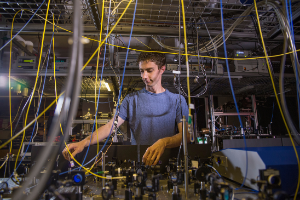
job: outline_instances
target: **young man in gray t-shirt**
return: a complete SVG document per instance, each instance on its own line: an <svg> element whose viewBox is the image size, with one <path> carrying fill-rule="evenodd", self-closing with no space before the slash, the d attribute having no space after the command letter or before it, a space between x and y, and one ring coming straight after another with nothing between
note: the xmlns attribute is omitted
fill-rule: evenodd
<svg viewBox="0 0 300 200"><path fill-rule="evenodd" d="M180 95L172 93L162 87L161 83L162 75L166 69L166 59L164 54L154 53L142 52L137 60L142 78L146 86L141 90L130 94L125 97L120 108L120 111L118 119L118 128L125 120L128 121L131 133L131 142L135 145L152 145L146 151L143 157L143 161L147 165L156 165L165 148L171 148L179 146L181 144L182 136L182 123L180 120L184 114L188 119L188 108L185 99ZM80 152L91 143L94 144L101 141L109 135L113 123L113 119L105 125L96 130L93 134L91 140L90 136L79 142L70 144L68 146L73 156ZM68 153L66 149L62 152L66 160L68 157ZM176 123L179 131L176 135L175 128ZM98 135L98 142L97 139L97 133Z"/></svg>

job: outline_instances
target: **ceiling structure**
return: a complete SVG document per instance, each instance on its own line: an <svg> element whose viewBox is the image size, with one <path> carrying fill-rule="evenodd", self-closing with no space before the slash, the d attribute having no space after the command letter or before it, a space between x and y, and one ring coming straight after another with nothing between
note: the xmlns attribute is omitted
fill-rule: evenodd
<svg viewBox="0 0 300 200"><path fill-rule="evenodd" d="M115 45L115 47L109 45L101 49L99 67L103 67L103 58L105 54L104 71L104 77L115 89L117 94L119 80L122 76L123 64L116 55L125 51L130 39L130 48L140 50L150 50L157 49L164 52L171 51L161 46L176 47L180 38L180 43L183 43L183 19L178 17L181 13L180 0L136 0L129 5L128 9L109 37L106 43ZM33 45L32 55L39 55L47 8L47 0L25 0L21 2L16 0L0 1L0 8L1 20L0 27L2 40L10 38L10 32L13 19L16 12L20 11L16 17L13 25L15 34L34 16L19 35L25 41L31 41ZM233 50L251 50L258 55L263 55L256 26L255 10L245 17L241 14L251 6L252 1L232 0L223 1L224 22L225 30L229 29L238 19L243 18L243 22L236 26L226 42L229 57L233 57ZM185 0L184 2L189 48L195 46L198 38L198 43L203 44L222 32L221 26L220 1L214 0L210 1L202 0ZM72 31L73 15L73 0L50 0L48 20L52 21L54 14L55 22L59 27L55 30L55 55L59 58L69 56L71 46L68 41L73 35L67 31ZM102 1L96 0L81 0L82 14L84 30L84 36L90 39L89 43L84 45L84 63L88 60L97 49L101 25L102 7ZM227 73L220 75L210 71L213 64L211 59L201 58L201 62L205 65L208 83L206 86L202 71L191 71L191 87L192 95L196 95L207 88L205 95L231 95L229 85ZM270 6L264 4L258 7L262 31L269 55L276 55L282 52L283 37L280 30L276 13ZM268 74L250 73L239 74L234 72L233 62L230 63L234 87L238 95L248 94L265 95L272 95L272 87ZM104 17L102 39L106 36L107 31L110 31L124 11L129 1L125 0L104 1ZM124 94L131 91L144 87L135 63L126 63L129 65L124 82ZM95 55L83 73L82 92L91 95L95 93L95 68L97 60ZM22 72L13 70L13 76L29 88L33 88L36 70L26 70ZM300 1L292 1L295 41L297 46L300 40ZM47 56L47 51L50 46L53 30L52 24L47 23L43 52L43 56ZM174 92L178 92L174 85L174 77L168 70L163 77L163 86ZM53 78L50 64L47 74L45 93L53 97L54 91ZM1 57L1 71L7 72L8 67L9 45L3 51ZM286 77L286 84L287 94L295 95L295 81L292 75ZM58 91L63 88L66 73L62 70L57 73ZM167 64L176 64L177 57L173 54L167 54ZM134 20L132 38L129 37L136 2L137 6ZM186 92L186 76L181 77L182 90ZM224 53L223 45L217 48L218 56L223 57ZM17 56L20 48L16 41L13 45L13 50ZM214 56L214 51L200 53L205 56ZM105 89L101 89L102 94L113 95ZM197 65L197 57L192 57L191 62ZM282 8L281 2L277 1L278 9ZM224 60L218 61L226 68ZM133 58L135 52L131 50L130 54ZM36 15L32 14L41 6ZM197 75L199 77L198 81L193 81ZM50 56L50 63L53 55L51 51ZM280 57L271 60L279 61ZM43 76L44 70L39 74Z"/></svg>

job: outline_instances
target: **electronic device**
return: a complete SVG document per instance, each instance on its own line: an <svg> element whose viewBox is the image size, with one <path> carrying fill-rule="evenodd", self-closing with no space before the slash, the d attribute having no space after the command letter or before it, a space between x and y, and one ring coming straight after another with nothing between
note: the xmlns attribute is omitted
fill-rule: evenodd
<svg viewBox="0 0 300 200"><path fill-rule="evenodd" d="M265 59L250 59L248 60L234 60L235 70L235 72L251 72L264 73L268 73L268 68Z"/></svg>
<svg viewBox="0 0 300 200"><path fill-rule="evenodd" d="M252 56L252 52L248 50L235 50L234 53L234 57L239 58L253 57Z"/></svg>
<svg viewBox="0 0 300 200"><path fill-rule="evenodd" d="M58 70L67 70L69 66L69 58L67 57L59 57L61 58L56 58L55 61L55 69ZM54 70L54 62L52 62L52 67Z"/></svg>
<svg viewBox="0 0 300 200"><path fill-rule="evenodd" d="M37 67L37 60L36 56L18 56L14 65L14 69L36 69Z"/></svg>
<svg viewBox="0 0 300 200"><path fill-rule="evenodd" d="M251 72L264 73L268 73L268 68L265 59L248 59L244 60L234 60L235 72ZM252 56L252 52L248 50L235 50L234 53L234 57L237 58L251 58Z"/></svg>
<svg viewBox="0 0 300 200"><path fill-rule="evenodd" d="M46 142L23 142L23 143L20 155L21 157L25 155L26 156L30 157L31 155L32 150L32 146L45 146L46 144Z"/></svg>
<svg viewBox="0 0 300 200"><path fill-rule="evenodd" d="M242 148L236 148L224 149L218 152L213 153L214 158L213 165L219 173L223 176L241 184L243 182L245 175L246 179L244 185L253 189L259 190L258 184L251 182L252 179L257 181L257 178L263 179L268 175L263 174L264 170L271 168L280 171L281 181L281 189L288 194L292 194L295 192L297 184L297 176L294 174L297 173L297 162L294 151L292 146L273 146L271 147L247 147L248 165L247 177L246 174L246 151ZM300 147L296 147L299 154L300 152ZM278 176L278 174L272 173Z"/></svg>
<svg viewBox="0 0 300 200"><path fill-rule="evenodd" d="M223 74L224 73L224 69L222 64L217 64L217 74Z"/></svg>
<svg viewBox="0 0 300 200"><path fill-rule="evenodd" d="M136 62L138 57L140 53L141 52L131 51L130 51L127 56L127 62L126 67L127 69L130 68L138 69L138 64ZM116 52L114 56L117 61L116 66L123 68L125 64L126 54L128 53L124 52Z"/></svg>

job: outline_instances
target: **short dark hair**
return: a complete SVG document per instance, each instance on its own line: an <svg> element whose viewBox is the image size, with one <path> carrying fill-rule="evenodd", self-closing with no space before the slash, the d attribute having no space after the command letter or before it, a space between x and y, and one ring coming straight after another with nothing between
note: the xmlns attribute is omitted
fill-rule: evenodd
<svg viewBox="0 0 300 200"><path fill-rule="evenodd" d="M141 52L137 60L137 62L138 66L140 62L144 61L148 62L150 61L155 63L158 67L158 69L161 69L162 66L165 66L166 62L166 58L165 54L154 52Z"/></svg>

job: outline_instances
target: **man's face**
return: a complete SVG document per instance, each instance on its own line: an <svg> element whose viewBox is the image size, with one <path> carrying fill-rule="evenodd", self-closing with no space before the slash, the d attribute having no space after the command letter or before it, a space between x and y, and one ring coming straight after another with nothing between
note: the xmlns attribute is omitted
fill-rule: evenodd
<svg viewBox="0 0 300 200"><path fill-rule="evenodd" d="M147 86L152 87L156 85L157 83L161 84L161 79L162 75L165 70L165 66L162 66L161 69L158 69L158 67L154 62L148 61L142 61L140 62L139 63L139 69L141 73L141 78L142 76L143 81L146 85Z"/></svg>

